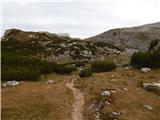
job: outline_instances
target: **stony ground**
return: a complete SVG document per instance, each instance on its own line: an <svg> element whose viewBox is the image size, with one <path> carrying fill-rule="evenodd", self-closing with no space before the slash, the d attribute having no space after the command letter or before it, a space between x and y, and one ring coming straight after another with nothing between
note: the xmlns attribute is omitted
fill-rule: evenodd
<svg viewBox="0 0 160 120"><path fill-rule="evenodd" d="M131 69L127 70L123 68L119 68L111 72L95 73L92 77L86 78L80 78L77 76L73 79L73 76L64 76L52 74L50 75L42 76L42 80L38 82L22 82L21 85L14 87L8 87L2 88L2 119L5 120L67 120L81 120L82 118L85 120L111 120L115 119L122 120L159 120L160 112L160 96L152 91L146 91L142 86L142 82L155 82L160 81L160 69L152 71L148 73L143 73L135 69ZM85 103L83 108L81 103L76 109L83 109L82 116L81 116L76 119L74 119L73 115L74 109L73 105L79 103L83 98ZM46 80L50 79L56 82L53 84L46 84ZM110 95L108 97L105 91L109 91ZM71 79L74 80L74 84L70 84ZM85 96L81 97L80 98L79 93L81 93ZM66 86L66 83L69 83L70 88ZM78 89L78 95L74 94ZM74 85L77 88L73 88ZM104 95L103 97L102 92Z"/></svg>
<svg viewBox="0 0 160 120"><path fill-rule="evenodd" d="M160 81L160 69L158 70L152 70L151 72L147 73L143 73L138 70L133 69L129 70L125 70L124 68L119 68L114 71L111 72L97 73L92 76L93 77L80 79L76 82L76 86L80 89L85 93L85 106L84 113L85 119L90 120L94 120L97 116L97 119L95 120L99 120L98 117L102 119L103 120L111 120L115 119L122 120L159 120L160 112L160 96L155 93L151 91L147 91L143 88L142 87L142 83L145 82L155 82ZM108 91L106 90L110 91L111 95L112 96L106 97L105 97L101 95L103 91ZM117 113L117 115L112 115L113 111ZM108 103L104 102L105 100L107 101L108 99ZM145 107L147 106L151 107L151 111L149 107ZM96 110L96 109L98 109L98 114Z"/></svg>

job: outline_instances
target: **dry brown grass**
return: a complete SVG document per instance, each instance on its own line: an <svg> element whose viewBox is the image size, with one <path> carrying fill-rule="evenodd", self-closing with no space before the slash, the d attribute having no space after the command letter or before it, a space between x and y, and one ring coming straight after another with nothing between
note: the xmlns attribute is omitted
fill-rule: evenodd
<svg viewBox="0 0 160 120"><path fill-rule="evenodd" d="M151 82L160 80L160 70L153 70L150 72L145 74L140 72L140 71L135 69L131 70L117 69L115 71L109 72L99 73L95 73L92 77L86 78L79 78L79 83L75 84L85 93L85 104L86 104L84 112L85 120L93 120L90 116L90 112L88 109L91 103L91 101L99 96L103 88L113 88L120 92L112 94L113 100L111 105L102 109L103 113L108 113L114 111L118 111L122 113L119 117L120 120L159 120L160 112L160 96L148 91L144 90L141 86L141 82ZM65 76L53 74L42 76L42 80L38 82L23 82L21 86L13 87L2 88L2 119L5 120L71 120L71 107L73 100L72 91L66 88L65 85L66 80L70 80L72 76ZM49 79L53 79L57 83L50 85L48 85L44 82ZM145 104L147 104L153 107L153 110L149 111L142 106ZM110 82L111 78L110 79L111 74L115 76L116 82ZM128 88L128 91L123 91L122 88Z"/></svg>
<svg viewBox="0 0 160 120"><path fill-rule="evenodd" d="M43 77L47 80L48 79L55 79L56 83L56 84L48 85L44 82L46 81L34 82L24 82L20 85L16 87L12 87L2 88L2 119L5 120L70 120L71 114L71 105L73 101L72 91L65 87L64 81L68 79L68 76L61 76L50 75Z"/></svg>
<svg viewBox="0 0 160 120"><path fill-rule="evenodd" d="M112 96L114 100L114 102L109 106L102 109L103 113L106 113L114 111L119 111L122 113L119 117L120 120L159 120L160 112L160 96L157 95L152 93L145 90L141 87L141 82L151 82L160 80L160 69L158 70L153 70L149 73L144 74L139 71L134 69L132 70L117 69L117 70L111 72L99 73L94 74L92 77L88 78L81 78L79 81L81 82L76 85L78 86L83 90L86 95L85 100L86 98L86 108L84 112L85 114L86 119L91 120L90 116L90 112L88 109L89 105L90 105L92 100L98 97L98 96L101 92L103 88L113 88L120 92L114 93ZM142 105L147 104L153 107L153 110L149 111L144 108ZM113 74L115 76L116 82L110 82L110 76ZM129 91L125 91L121 89L124 88L128 88ZM85 88L80 86L84 86L81 84L85 84Z"/></svg>

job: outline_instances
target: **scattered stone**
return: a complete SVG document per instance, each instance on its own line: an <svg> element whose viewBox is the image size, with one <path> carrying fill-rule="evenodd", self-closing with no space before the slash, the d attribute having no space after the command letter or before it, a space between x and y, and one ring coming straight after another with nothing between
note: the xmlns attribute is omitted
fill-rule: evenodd
<svg viewBox="0 0 160 120"><path fill-rule="evenodd" d="M14 80L12 81L8 81L2 85L6 87L7 86L13 86L11 87L16 86L17 86L21 83L19 82Z"/></svg>
<svg viewBox="0 0 160 120"><path fill-rule="evenodd" d="M141 67L141 72L146 73L151 71L151 68L143 67L142 69Z"/></svg>
<svg viewBox="0 0 160 120"><path fill-rule="evenodd" d="M160 80L159 82L145 83L142 84L144 89L147 89L145 90L150 91L158 95L160 95Z"/></svg>
<svg viewBox="0 0 160 120"><path fill-rule="evenodd" d="M116 111L112 112L108 115L111 117L115 117L121 114L120 112Z"/></svg>
<svg viewBox="0 0 160 120"><path fill-rule="evenodd" d="M110 82L115 82L117 80L115 79L111 79Z"/></svg>
<svg viewBox="0 0 160 120"><path fill-rule="evenodd" d="M107 101L105 101L106 106L107 105L110 105L111 103Z"/></svg>
<svg viewBox="0 0 160 120"><path fill-rule="evenodd" d="M124 67L125 70L129 70L133 67L129 66Z"/></svg>
<svg viewBox="0 0 160 120"><path fill-rule="evenodd" d="M158 82L147 83L143 83L143 88L152 87L150 86L155 87L156 87L160 88L160 81Z"/></svg>
<svg viewBox="0 0 160 120"><path fill-rule="evenodd" d="M142 106L148 110L153 110L153 108L149 105L144 105Z"/></svg>
<svg viewBox="0 0 160 120"><path fill-rule="evenodd" d="M89 107L90 111L91 110L94 108L95 104L91 104Z"/></svg>
<svg viewBox="0 0 160 120"><path fill-rule="evenodd" d="M73 75L72 74L72 78L75 78L77 76Z"/></svg>
<svg viewBox="0 0 160 120"><path fill-rule="evenodd" d="M50 84L56 83L52 80L49 80L45 83Z"/></svg>
<svg viewBox="0 0 160 120"><path fill-rule="evenodd" d="M101 95L104 96L110 96L111 95L110 91L106 90L102 92Z"/></svg>
<svg viewBox="0 0 160 120"><path fill-rule="evenodd" d="M117 93L117 91L115 90L110 90L111 93Z"/></svg>
<svg viewBox="0 0 160 120"><path fill-rule="evenodd" d="M95 117L96 120L100 120L100 113L98 112L96 112Z"/></svg>
<svg viewBox="0 0 160 120"><path fill-rule="evenodd" d="M111 74L110 78L114 78L116 76L112 75Z"/></svg>
<svg viewBox="0 0 160 120"><path fill-rule="evenodd" d="M123 88L124 91L128 91L128 88Z"/></svg>
<svg viewBox="0 0 160 120"><path fill-rule="evenodd" d="M6 87L8 85L5 83L1 86Z"/></svg>

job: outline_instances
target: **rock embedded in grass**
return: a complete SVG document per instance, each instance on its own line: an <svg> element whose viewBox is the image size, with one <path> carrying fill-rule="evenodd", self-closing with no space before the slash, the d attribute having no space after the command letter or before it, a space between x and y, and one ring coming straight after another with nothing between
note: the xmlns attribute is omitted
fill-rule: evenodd
<svg viewBox="0 0 160 120"><path fill-rule="evenodd" d="M154 108L149 105L144 105L142 106L148 110L154 110L152 109Z"/></svg>
<svg viewBox="0 0 160 120"><path fill-rule="evenodd" d="M8 86L13 86L11 87L17 86L21 83L19 82L14 80L12 81L8 81L2 85L5 87Z"/></svg>
<svg viewBox="0 0 160 120"><path fill-rule="evenodd" d="M107 101L105 101L106 106L107 105L110 105L111 103Z"/></svg>
<svg viewBox="0 0 160 120"><path fill-rule="evenodd" d="M8 85L5 83L1 86L6 87Z"/></svg>
<svg viewBox="0 0 160 120"><path fill-rule="evenodd" d="M115 117L121 114L121 113L117 111L112 111L114 112L111 112L109 116L111 117Z"/></svg>
<svg viewBox="0 0 160 120"><path fill-rule="evenodd" d="M111 95L110 91L106 90L102 92L101 95L102 96L110 96Z"/></svg>
<svg viewBox="0 0 160 120"><path fill-rule="evenodd" d="M49 80L45 83L50 84L56 83L52 80Z"/></svg>
<svg viewBox="0 0 160 120"><path fill-rule="evenodd" d="M147 89L145 90L150 91L159 95L160 95L160 81L156 82L148 83L144 83L142 84L144 89Z"/></svg>
<svg viewBox="0 0 160 120"><path fill-rule="evenodd" d="M110 82L116 82L116 79L111 79Z"/></svg>
<svg viewBox="0 0 160 120"><path fill-rule="evenodd" d="M122 88L124 91L128 91L128 88Z"/></svg>
<svg viewBox="0 0 160 120"><path fill-rule="evenodd" d="M151 71L151 68L144 67L140 69L142 71L140 72L146 73Z"/></svg>
<svg viewBox="0 0 160 120"><path fill-rule="evenodd" d="M160 81L156 82L148 83L143 83L143 88L146 88L150 86L156 87L160 88Z"/></svg>
<svg viewBox="0 0 160 120"><path fill-rule="evenodd" d="M124 67L125 70L129 70L133 67L129 66Z"/></svg>
<svg viewBox="0 0 160 120"><path fill-rule="evenodd" d="M112 75L111 74L110 78L114 78L116 76Z"/></svg>

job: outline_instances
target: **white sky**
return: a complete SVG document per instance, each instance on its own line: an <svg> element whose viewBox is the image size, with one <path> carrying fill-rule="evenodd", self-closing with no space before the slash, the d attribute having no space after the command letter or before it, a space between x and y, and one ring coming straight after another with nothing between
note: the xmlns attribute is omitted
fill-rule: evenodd
<svg viewBox="0 0 160 120"><path fill-rule="evenodd" d="M123 27L135 26L149 23L158 22L160 21L160 0L86 0L30 0L3 0L2 5L2 34L6 29L15 28L31 31L47 31L55 33L68 33L74 37L79 37L83 38L95 35L108 30L112 28Z"/></svg>

